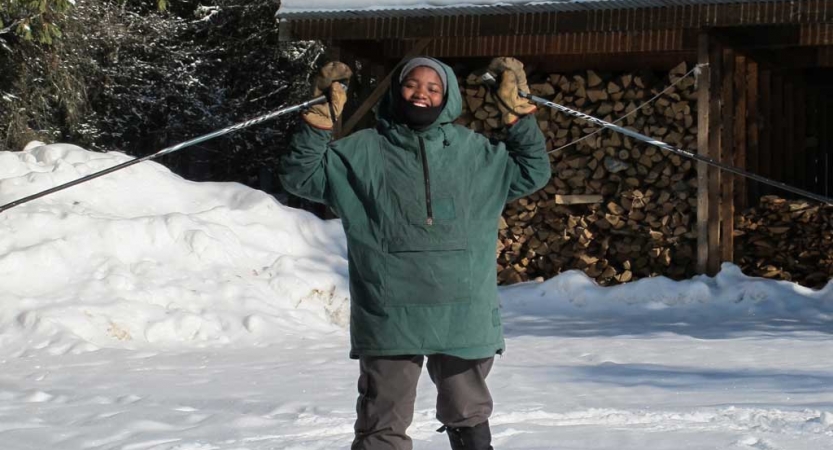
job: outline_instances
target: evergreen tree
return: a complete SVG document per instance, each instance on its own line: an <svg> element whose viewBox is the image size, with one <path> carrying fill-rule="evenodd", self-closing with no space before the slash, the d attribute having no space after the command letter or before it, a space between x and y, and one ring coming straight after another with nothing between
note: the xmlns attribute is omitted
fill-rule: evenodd
<svg viewBox="0 0 833 450"><path fill-rule="evenodd" d="M323 48L316 42L289 43L278 40L278 24L273 17L278 5L272 0L252 0L247 2L180 0L159 7L157 0L78 0L60 26L64 36L46 45L10 33L16 44L0 49L0 150L19 151L28 141L67 142L100 151L117 150L140 156L308 98L307 78ZM157 160L192 180L237 181L268 190L276 190L271 173L294 125L293 117L286 116L196 146Z"/></svg>
<svg viewBox="0 0 833 450"><path fill-rule="evenodd" d="M51 44L53 40L62 36L59 24L65 18L65 14L75 2L72 0L0 0L0 45L8 46L7 39L2 36L13 32L27 41L35 41L45 44Z"/></svg>

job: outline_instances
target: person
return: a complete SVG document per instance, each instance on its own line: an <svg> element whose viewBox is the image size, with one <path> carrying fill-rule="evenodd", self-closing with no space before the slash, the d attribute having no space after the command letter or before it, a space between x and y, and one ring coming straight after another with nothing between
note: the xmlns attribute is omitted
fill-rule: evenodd
<svg viewBox="0 0 833 450"><path fill-rule="evenodd" d="M542 188L550 178L551 170L543 136L534 117L535 105L518 96L518 89L528 91L523 65L514 58L495 58L489 68L501 77L497 94L503 123L507 128L505 142L490 142L487 138L453 122L461 114L462 100L453 69L435 59L417 56L396 68L389 90L377 106L377 126L331 142L333 125L340 115L347 97L340 81L350 79L350 69L340 61L326 64L314 80L314 95L329 91L329 104L316 105L302 114L303 122L293 136L289 153L282 158L278 176L288 192L329 206L341 218L347 241L351 312L350 322L351 358L359 360L358 398L353 450L412 449L412 443L406 432L413 419L417 383L426 357L428 373L437 390L436 416L448 436L452 449L492 450L489 422L494 402L485 381L496 355L505 351L497 286L495 253L499 218L506 203Z"/></svg>

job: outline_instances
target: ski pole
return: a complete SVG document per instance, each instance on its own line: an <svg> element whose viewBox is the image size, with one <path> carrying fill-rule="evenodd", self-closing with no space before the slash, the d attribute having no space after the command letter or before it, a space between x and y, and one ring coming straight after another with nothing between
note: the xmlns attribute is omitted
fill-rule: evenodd
<svg viewBox="0 0 833 450"><path fill-rule="evenodd" d="M329 100L325 94L297 105L277 110L254 118L195 138L163 149L145 157L134 159L66 183L20 199L4 205L0 206L0 213L11 208L68 188L94 179L141 162L147 161L226 134L252 126L282 115L304 109L314 105L325 103Z"/></svg>
<svg viewBox="0 0 833 450"><path fill-rule="evenodd" d="M519 90L519 96L538 104L552 108L594 124L601 126L682 156L699 161L737 175L744 177L812 199L828 205L833 205L833 198L820 195L785 184L727 164L722 163L712 158L679 148L631 130L569 108ZM497 82L496 77L487 71L480 78L486 85L495 86Z"/></svg>

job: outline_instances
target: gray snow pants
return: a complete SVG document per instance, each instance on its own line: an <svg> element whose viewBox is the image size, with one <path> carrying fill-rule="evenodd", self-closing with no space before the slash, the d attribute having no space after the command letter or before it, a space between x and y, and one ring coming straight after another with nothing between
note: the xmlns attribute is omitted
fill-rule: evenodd
<svg viewBox="0 0 833 450"><path fill-rule="evenodd" d="M425 357L420 355L389 357L360 357L360 375L358 383L357 418L355 425L355 438L350 450L412 450L412 441L406 432L413 419L417 385ZM467 360L445 355L429 355L427 365L429 375L437 389L436 417L444 425L450 427L470 427L485 422L492 413L493 402L485 380L491 369L494 361L493 357L475 360Z"/></svg>

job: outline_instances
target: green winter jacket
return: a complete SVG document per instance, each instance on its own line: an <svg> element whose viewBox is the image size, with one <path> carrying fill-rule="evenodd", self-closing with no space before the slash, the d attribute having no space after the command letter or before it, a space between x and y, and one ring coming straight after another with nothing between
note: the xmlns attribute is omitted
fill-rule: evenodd
<svg viewBox="0 0 833 450"><path fill-rule="evenodd" d="M400 87L395 81L377 109L378 127L363 130L331 143L331 133L302 124L293 137L290 153L281 160L280 178L286 190L298 196L330 206L341 218L347 239L351 304L351 357L372 356L445 354L467 359L487 358L504 350L496 276L496 243L499 218L506 203L542 188L552 174L543 136L533 116L523 118L509 128L506 143L497 143L452 122L461 114L462 101L454 72L443 63L449 84L446 104L437 121L425 131L415 131L392 120L392 95L399 95Z"/></svg>

